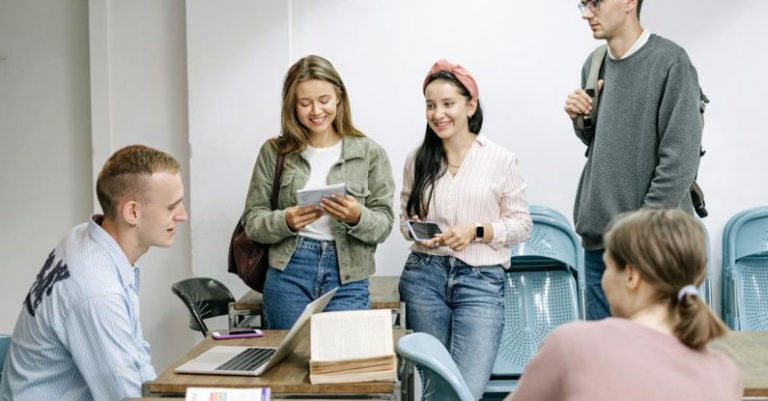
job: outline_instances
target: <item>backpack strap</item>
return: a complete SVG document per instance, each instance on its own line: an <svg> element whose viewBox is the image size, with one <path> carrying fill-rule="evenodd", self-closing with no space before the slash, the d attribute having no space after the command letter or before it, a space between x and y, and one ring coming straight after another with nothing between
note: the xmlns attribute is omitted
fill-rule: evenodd
<svg viewBox="0 0 768 401"><path fill-rule="evenodd" d="M584 132L584 136L590 144L593 140L599 105L600 92L597 89L597 85L601 68L607 53L607 45L601 45L592 52L591 64L585 88L584 89L592 99L592 108L589 115L578 115L576 118L576 124L578 128Z"/></svg>

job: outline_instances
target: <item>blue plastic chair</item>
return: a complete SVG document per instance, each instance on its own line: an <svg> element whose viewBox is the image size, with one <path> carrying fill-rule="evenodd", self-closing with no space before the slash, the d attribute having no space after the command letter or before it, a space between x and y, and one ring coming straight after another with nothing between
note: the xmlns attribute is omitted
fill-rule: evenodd
<svg viewBox="0 0 768 401"><path fill-rule="evenodd" d="M512 248L511 267L505 274L504 296L505 300L505 324L491 379L485 391L487 397L506 394L513 390L530 359L536 354L543 339L559 325L580 319L585 315L583 251L578 238L561 214L532 209L533 229L529 240Z"/></svg>
<svg viewBox="0 0 768 401"><path fill-rule="evenodd" d="M731 276L731 269L726 267L729 263L729 244L728 240L734 224L738 221L753 209L748 209L742 211L731 217L724 228L722 240L722 264L721 277L722 313L723 319L728 326L733 328L735 324L733 320L734 314L733 309L736 303L733 293L732 295L733 283Z"/></svg>
<svg viewBox="0 0 768 401"><path fill-rule="evenodd" d="M708 232L706 228L702 222L701 224L703 231L704 229L706 252L707 257L706 266L706 275L705 279L699 287L699 293L702 294L707 305L709 305L711 309L713 305L712 294L712 263L710 241Z"/></svg>
<svg viewBox="0 0 768 401"><path fill-rule="evenodd" d="M428 401L432 400L439 401L475 401L455 363L448 352L440 341L431 335L424 333L414 333L402 337L397 344L397 353L408 364L412 364L416 369L421 379L422 395L421 400Z"/></svg>
<svg viewBox="0 0 768 401"><path fill-rule="evenodd" d="M7 351L9 347L11 339L9 335L0 334L0 378L2 377L2 373L5 360Z"/></svg>
<svg viewBox="0 0 768 401"><path fill-rule="evenodd" d="M558 220L562 222L567 225L570 224L567 218L560 212L554 209L539 205L529 205L529 212L532 216L535 215L541 215L553 218L553 219Z"/></svg>
<svg viewBox="0 0 768 401"><path fill-rule="evenodd" d="M729 220L723 235L723 312L727 324L734 330L755 331L768 331L768 207L760 207L741 212Z"/></svg>

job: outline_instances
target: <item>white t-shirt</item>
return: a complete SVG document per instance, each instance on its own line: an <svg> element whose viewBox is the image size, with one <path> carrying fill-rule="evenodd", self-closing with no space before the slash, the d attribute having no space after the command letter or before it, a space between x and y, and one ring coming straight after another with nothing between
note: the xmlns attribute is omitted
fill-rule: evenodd
<svg viewBox="0 0 768 401"><path fill-rule="evenodd" d="M311 189L321 187L328 185L328 175L332 166L341 159L342 144L343 140L341 140L329 147L323 148L318 148L310 146L306 147L302 154L310 164L310 175L303 189ZM298 235L320 240L334 240L331 224L331 216L324 214L319 219L300 230Z"/></svg>

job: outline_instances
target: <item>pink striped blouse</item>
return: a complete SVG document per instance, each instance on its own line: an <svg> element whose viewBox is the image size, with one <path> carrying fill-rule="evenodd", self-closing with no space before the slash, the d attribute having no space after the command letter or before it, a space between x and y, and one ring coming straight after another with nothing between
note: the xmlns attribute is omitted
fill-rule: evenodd
<svg viewBox="0 0 768 401"><path fill-rule="evenodd" d="M519 172L515 155L483 136L478 136L454 177L448 171L436 181L427 216L420 216L422 220L434 222L444 229L461 224L492 224L494 237L491 242L474 241L462 251L456 252L446 246L431 249L414 242L410 249L415 252L444 256L453 256L472 266L483 266L500 264L505 267L509 267L511 245L528 240L532 225L525 193L526 184ZM406 207L413 183L415 151L407 157L403 175L403 189L401 193L401 205L400 228L402 234L407 240L412 241L406 223L409 218Z"/></svg>

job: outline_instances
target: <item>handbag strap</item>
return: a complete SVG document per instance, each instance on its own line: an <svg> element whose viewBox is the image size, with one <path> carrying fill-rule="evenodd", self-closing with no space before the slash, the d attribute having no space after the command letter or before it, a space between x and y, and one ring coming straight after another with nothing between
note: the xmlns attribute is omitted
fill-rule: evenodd
<svg viewBox="0 0 768 401"><path fill-rule="evenodd" d="M275 169L272 191L272 195L270 201L271 206L272 210L277 210L277 199L279 194L280 188L280 183L283 172L285 159L285 155L278 152Z"/></svg>

